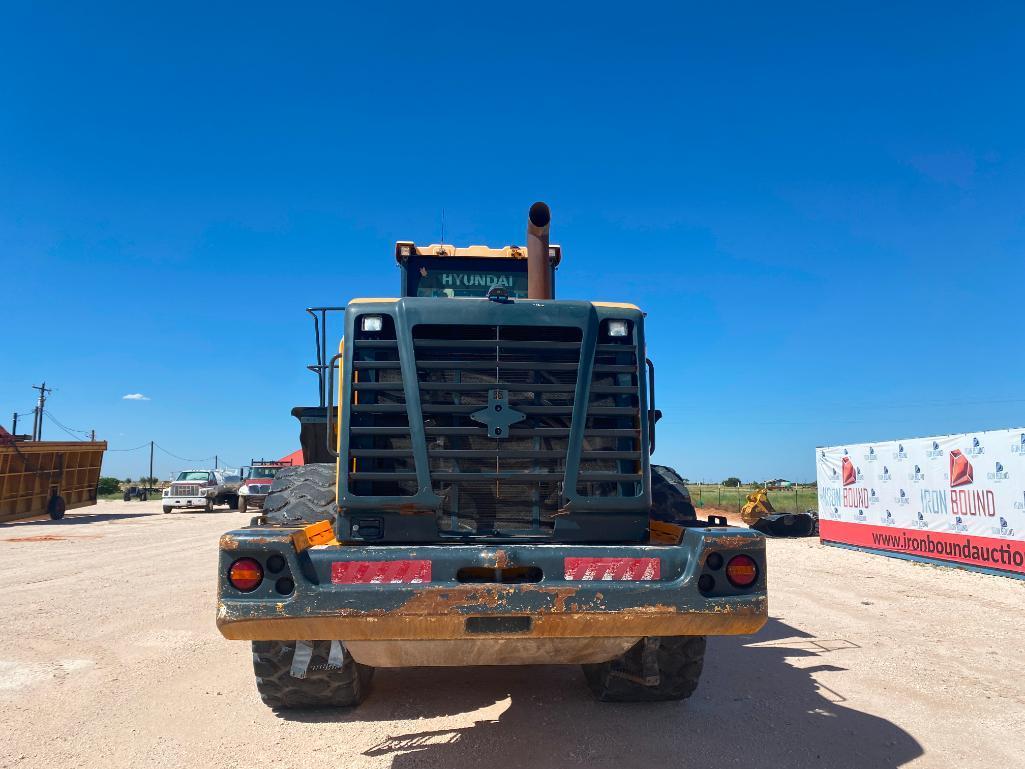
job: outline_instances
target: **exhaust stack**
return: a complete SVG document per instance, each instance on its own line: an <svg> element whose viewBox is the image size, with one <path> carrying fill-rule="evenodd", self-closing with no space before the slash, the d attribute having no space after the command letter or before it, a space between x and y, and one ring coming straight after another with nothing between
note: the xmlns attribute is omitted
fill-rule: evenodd
<svg viewBox="0 0 1025 769"><path fill-rule="evenodd" d="M552 269L549 254L549 234L551 214L548 205L540 201L534 203L529 209L527 231L528 299L552 299Z"/></svg>

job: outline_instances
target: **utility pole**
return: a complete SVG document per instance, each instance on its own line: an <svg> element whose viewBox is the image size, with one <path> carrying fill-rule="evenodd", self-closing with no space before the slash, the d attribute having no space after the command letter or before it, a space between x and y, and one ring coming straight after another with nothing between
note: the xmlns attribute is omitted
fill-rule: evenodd
<svg viewBox="0 0 1025 769"><path fill-rule="evenodd" d="M14 411L12 421L12 429L11 431L12 435L17 435L17 429L18 413Z"/></svg>
<svg viewBox="0 0 1025 769"><path fill-rule="evenodd" d="M91 442L95 442L95 431L94 428L91 432L91 436L90 440Z"/></svg>
<svg viewBox="0 0 1025 769"><path fill-rule="evenodd" d="M150 451L149 474L149 479L146 484L148 486L152 483L153 473L154 442L152 440L150 443Z"/></svg>
<svg viewBox="0 0 1025 769"><path fill-rule="evenodd" d="M38 402L35 411L35 416L33 432L33 440L39 441L42 437L42 423L46 397L47 393L52 392L52 388L47 388L44 380L41 386L32 386L33 389L39 390Z"/></svg>
<svg viewBox="0 0 1025 769"><path fill-rule="evenodd" d="M215 470L219 468L219 458L216 454L215 457Z"/></svg>

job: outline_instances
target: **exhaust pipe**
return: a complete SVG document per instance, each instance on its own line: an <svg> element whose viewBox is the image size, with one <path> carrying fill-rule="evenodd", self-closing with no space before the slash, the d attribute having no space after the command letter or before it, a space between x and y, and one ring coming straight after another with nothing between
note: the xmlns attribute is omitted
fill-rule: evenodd
<svg viewBox="0 0 1025 769"><path fill-rule="evenodd" d="M549 234L551 214L548 205L540 201L534 203L529 209L527 231L528 299L552 299L551 263L549 257Z"/></svg>

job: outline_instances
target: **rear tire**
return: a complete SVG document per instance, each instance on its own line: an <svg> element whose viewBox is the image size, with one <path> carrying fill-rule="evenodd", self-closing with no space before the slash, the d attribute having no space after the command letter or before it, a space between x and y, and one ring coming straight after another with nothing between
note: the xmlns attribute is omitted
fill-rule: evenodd
<svg viewBox="0 0 1025 769"><path fill-rule="evenodd" d="M264 703L273 709L352 707L361 703L367 694L374 669L356 662L346 650L341 667L329 666L331 641L312 641L313 652L302 678L294 677L291 672L296 646L296 641L254 641L252 645L254 671L257 688Z"/></svg>
<svg viewBox="0 0 1025 769"><path fill-rule="evenodd" d="M264 516L268 524L281 525L311 524L323 521L334 521L336 513L336 465L327 463L319 463L283 468L277 472L263 506Z"/></svg>
<svg viewBox="0 0 1025 769"><path fill-rule="evenodd" d="M205 502L204 511L208 513L212 513L214 504L213 500L208 498Z"/></svg>
<svg viewBox="0 0 1025 769"><path fill-rule="evenodd" d="M240 495L238 498L236 508L238 512L245 513L247 510L247 497Z"/></svg>
<svg viewBox="0 0 1025 769"><path fill-rule="evenodd" d="M694 521L697 517L695 508L690 497L689 491L684 481L675 470L667 466L651 465L652 497L651 519L673 523L687 521Z"/></svg>
<svg viewBox="0 0 1025 769"><path fill-rule="evenodd" d="M681 700L689 697L697 687L702 670L706 644L705 636L680 636L644 639L618 658L608 662L582 666L589 688L599 700L607 702L640 702ZM657 683L646 683L643 656L647 641L657 642L653 660Z"/></svg>
<svg viewBox="0 0 1025 769"><path fill-rule="evenodd" d="M172 507L166 506L162 506L162 510L164 514L167 514L173 512L174 508Z"/></svg>
<svg viewBox="0 0 1025 769"><path fill-rule="evenodd" d="M47 507L47 513L52 520L62 520L66 511L66 504L64 498L58 495L54 495L49 499Z"/></svg>

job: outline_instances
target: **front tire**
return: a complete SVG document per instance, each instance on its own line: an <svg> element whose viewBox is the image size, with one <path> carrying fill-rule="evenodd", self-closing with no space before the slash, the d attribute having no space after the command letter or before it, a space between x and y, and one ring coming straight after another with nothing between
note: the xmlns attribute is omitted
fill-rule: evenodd
<svg viewBox="0 0 1025 769"><path fill-rule="evenodd" d="M237 503L236 508L238 512L245 513L247 510L248 505L246 496L239 495Z"/></svg>
<svg viewBox="0 0 1025 769"><path fill-rule="evenodd" d="M162 506L162 510L164 514L167 514L173 512L174 508L172 507L166 506Z"/></svg>
<svg viewBox="0 0 1025 769"><path fill-rule="evenodd" d="M643 702L680 700L688 698L697 687L702 670L706 644L705 636L680 636L644 639L618 658L608 662L582 666L589 688L599 700L607 702Z"/></svg>
<svg viewBox="0 0 1025 769"><path fill-rule="evenodd" d="M374 668L357 663L338 642L326 641L297 642L293 641L254 641L252 645L254 673L258 691L264 703L273 709L352 707L361 703L367 694ZM303 677L295 677L292 672L295 660L297 643L304 643L312 647L312 654L305 666L299 665ZM339 644L335 649L336 660L331 658L332 644ZM339 650L342 657L340 664L337 658Z"/></svg>

